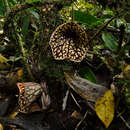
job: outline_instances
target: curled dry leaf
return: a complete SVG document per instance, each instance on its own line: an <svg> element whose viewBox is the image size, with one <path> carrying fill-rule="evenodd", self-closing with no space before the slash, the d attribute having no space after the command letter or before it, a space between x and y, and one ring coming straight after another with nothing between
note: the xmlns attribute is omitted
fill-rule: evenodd
<svg viewBox="0 0 130 130"><path fill-rule="evenodd" d="M71 115L71 117L75 118L76 119L82 119L83 118L79 112L75 110Z"/></svg>
<svg viewBox="0 0 130 130"><path fill-rule="evenodd" d="M70 73L66 72L65 73L66 80L70 87L78 94L83 98L86 100L95 102L95 101L103 95L105 94L105 93L108 89L106 87L99 85L93 83L85 79L80 77L75 74Z"/></svg>
<svg viewBox="0 0 130 130"><path fill-rule="evenodd" d="M14 88L15 85L16 87L16 83L22 80L22 69L17 70L17 67L16 70L12 72L5 71L1 72L0 73L0 88L5 87L10 88L8 89L13 88Z"/></svg>

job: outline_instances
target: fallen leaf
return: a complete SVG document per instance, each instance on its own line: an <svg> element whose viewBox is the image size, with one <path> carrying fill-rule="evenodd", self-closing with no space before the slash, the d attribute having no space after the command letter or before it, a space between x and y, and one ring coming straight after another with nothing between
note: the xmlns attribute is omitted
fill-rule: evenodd
<svg viewBox="0 0 130 130"><path fill-rule="evenodd" d="M96 113L99 118L104 124L106 128L108 128L114 117L114 106L115 108L114 101L114 97L111 90L108 90L104 95L104 96L99 98L98 100L97 98L95 105L95 109Z"/></svg>
<svg viewBox="0 0 130 130"><path fill-rule="evenodd" d="M4 130L3 127L2 123L1 125L0 123L0 130Z"/></svg>
<svg viewBox="0 0 130 130"><path fill-rule="evenodd" d="M75 118L76 119L82 119L83 118L79 112L75 110L71 115L71 117Z"/></svg>
<svg viewBox="0 0 130 130"><path fill-rule="evenodd" d="M21 81L22 80L23 70L21 69L17 71L17 75L18 77L17 76L18 81Z"/></svg>
<svg viewBox="0 0 130 130"><path fill-rule="evenodd" d="M18 112L16 111L14 112L13 112L9 115L10 119L14 119L18 114Z"/></svg>
<svg viewBox="0 0 130 130"><path fill-rule="evenodd" d="M100 97L105 94L105 93L108 89L106 87L96 84L93 83L85 79L80 77L75 74L70 73L66 72L64 73L65 75L65 77L68 84L73 90L83 98L88 101L90 101L94 102Z"/></svg>

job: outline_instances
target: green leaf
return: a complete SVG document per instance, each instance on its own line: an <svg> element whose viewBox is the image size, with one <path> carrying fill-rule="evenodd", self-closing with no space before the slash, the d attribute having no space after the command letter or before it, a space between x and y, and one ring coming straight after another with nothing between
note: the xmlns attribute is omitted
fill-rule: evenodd
<svg viewBox="0 0 130 130"><path fill-rule="evenodd" d="M27 16L24 16L22 29L22 34L24 38L25 38L25 37L27 33L28 28L30 20L30 16L29 15L25 15Z"/></svg>
<svg viewBox="0 0 130 130"><path fill-rule="evenodd" d="M105 46L107 47L112 51L117 51L117 46L118 48L117 44L117 40L112 34L108 33L103 33L102 36L103 41L105 42Z"/></svg>
<svg viewBox="0 0 130 130"><path fill-rule="evenodd" d="M0 16L3 16L5 13L5 9L4 4L2 0L0 0Z"/></svg>
<svg viewBox="0 0 130 130"><path fill-rule="evenodd" d="M31 3L40 1L41 2L43 0L26 0L27 3Z"/></svg>
<svg viewBox="0 0 130 130"><path fill-rule="evenodd" d="M110 14L106 14L101 17L103 19L109 19L113 16Z"/></svg>
<svg viewBox="0 0 130 130"><path fill-rule="evenodd" d="M127 33L130 34L130 24L128 22L128 25L126 26L128 26L126 30Z"/></svg>
<svg viewBox="0 0 130 130"><path fill-rule="evenodd" d="M122 51L128 50L129 52L130 48L130 45L126 45L122 47L121 50Z"/></svg>
<svg viewBox="0 0 130 130"><path fill-rule="evenodd" d="M29 11L35 18L39 20L39 14L36 12L32 10L29 10Z"/></svg>
<svg viewBox="0 0 130 130"><path fill-rule="evenodd" d="M16 57L11 56L13 57L9 57L11 58L7 61L15 62L22 59L24 58L20 56L15 58Z"/></svg>
<svg viewBox="0 0 130 130"><path fill-rule="evenodd" d="M99 20L101 19L99 19L92 15L79 11L74 10L74 20L80 22L85 23L90 25L97 24L102 21Z"/></svg>
<svg viewBox="0 0 130 130"><path fill-rule="evenodd" d="M1 52L5 50L5 46L0 46L0 53L3 53Z"/></svg>
<svg viewBox="0 0 130 130"><path fill-rule="evenodd" d="M88 67L83 67L82 69L81 67L80 74L81 76L86 79L94 83L96 83L96 77L92 70Z"/></svg>

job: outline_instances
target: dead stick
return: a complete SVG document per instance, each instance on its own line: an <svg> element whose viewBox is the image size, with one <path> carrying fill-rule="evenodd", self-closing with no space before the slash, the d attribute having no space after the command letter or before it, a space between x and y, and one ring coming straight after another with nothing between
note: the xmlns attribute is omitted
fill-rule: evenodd
<svg viewBox="0 0 130 130"><path fill-rule="evenodd" d="M127 122L122 116L119 112L117 112L119 117L120 117L123 122L125 123L126 127L130 129L130 126Z"/></svg>
<svg viewBox="0 0 130 130"><path fill-rule="evenodd" d="M71 92L70 93L74 101L81 111L81 106L80 106Z"/></svg>
<svg viewBox="0 0 130 130"><path fill-rule="evenodd" d="M87 110L84 116L77 125L75 129L76 130L78 130L78 128L84 120L86 117L88 112Z"/></svg>

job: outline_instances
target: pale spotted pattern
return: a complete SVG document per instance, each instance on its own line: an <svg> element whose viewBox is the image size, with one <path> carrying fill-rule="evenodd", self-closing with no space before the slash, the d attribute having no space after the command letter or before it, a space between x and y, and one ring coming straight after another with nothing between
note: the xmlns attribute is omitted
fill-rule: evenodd
<svg viewBox="0 0 130 130"><path fill-rule="evenodd" d="M25 113L27 113L29 111L29 107L32 102L36 100L36 98L40 96L41 95L43 90L41 86L40 85L40 84L35 83L31 84L31 82L27 83L23 83L23 87L21 92L19 96L19 102L18 100L19 106L19 111Z"/></svg>
<svg viewBox="0 0 130 130"><path fill-rule="evenodd" d="M85 56L86 54L87 48L86 50L86 45L88 42L87 35L83 28L79 25L76 23L71 21L63 24L57 27L55 31L53 33L50 39L50 41L49 43L51 47L53 55L56 60L59 60L68 59L75 62L81 62Z"/></svg>

